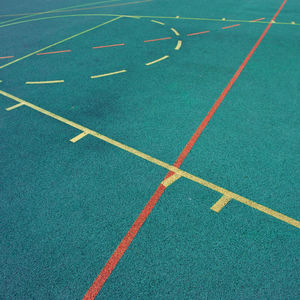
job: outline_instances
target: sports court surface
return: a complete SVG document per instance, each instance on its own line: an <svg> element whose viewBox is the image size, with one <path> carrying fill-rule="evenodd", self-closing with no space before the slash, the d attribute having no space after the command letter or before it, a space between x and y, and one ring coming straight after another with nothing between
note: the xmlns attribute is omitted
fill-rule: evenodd
<svg viewBox="0 0 300 300"><path fill-rule="evenodd" d="M300 0L112 0L93 2L79 0L41 1L1 0L0 13L0 129L1 268L0 299L175 299L300 299L299 245L300 213L299 197L300 159L299 111L300 107Z"/></svg>

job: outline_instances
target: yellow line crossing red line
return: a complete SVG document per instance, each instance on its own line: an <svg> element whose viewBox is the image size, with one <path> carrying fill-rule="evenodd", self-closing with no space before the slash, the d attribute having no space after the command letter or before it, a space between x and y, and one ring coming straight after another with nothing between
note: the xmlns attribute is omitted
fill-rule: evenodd
<svg viewBox="0 0 300 300"><path fill-rule="evenodd" d="M162 184L168 186L180 177L183 177L215 191L225 196L224 198L233 199L255 209L300 229L300 222L296 220L262 205L212 183L194 175L173 166L149 155L105 136L99 133L53 113L15 96L0 89L0 94L30 108L79 130L83 133L72 139L76 141L86 135L91 135L95 137L141 158L175 173L177 175L168 181L164 180Z"/></svg>

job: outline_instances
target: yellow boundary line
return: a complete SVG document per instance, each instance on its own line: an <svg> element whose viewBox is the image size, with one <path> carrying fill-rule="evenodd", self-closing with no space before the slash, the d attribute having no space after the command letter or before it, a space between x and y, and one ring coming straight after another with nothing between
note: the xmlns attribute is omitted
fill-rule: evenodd
<svg viewBox="0 0 300 300"><path fill-rule="evenodd" d="M12 61L4 65L0 66L0 69L2 69L8 66L27 58L38 53L57 45L58 45L64 42L79 36L96 29L101 27L107 24L115 21L123 17L119 16L110 20L88 29L76 34L57 42L47 46L43 48L28 54L22 57Z"/></svg>
<svg viewBox="0 0 300 300"><path fill-rule="evenodd" d="M161 61L166 59L169 58L169 55L165 55L167 56L164 56L156 60L146 63L145 65L148 66Z"/></svg>
<svg viewBox="0 0 300 300"><path fill-rule="evenodd" d="M252 20L236 20L221 18L223 19L214 19L195 17L182 17L176 18L178 17L160 16L145 16L135 15L113 14L75 14L73 15L63 15L47 17L33 19L6 24L0 25L0 28L19 24L23 23L43 20L59 18L76 17L86 17L105 16L109 16L114 17L118 16L136 18L150 18L167 19L186 20L203 21L224 22L236 22L241 23L262 24L269 24L269 21L260 21L252 22ZM296 23L293 21L289 22L275 22L274 25L281 25L300 26L300 23Z"/></svg>
<svg viewBox="0 0 300 300"><path fill-rule="evenodd" d="M282 221L300 229L300 222L294 219L273 210L269 208L223 188L216 185L201 178L184 171L153 157L142 152L105 136L95 131L89 129L85 127L67 119L50 112L33 104L8 93L4 91L0 90L0 94L17 102L27 106L41 113L53 118L57 120L81 131L84 133L89 134L99 139L117 147L121 149L137 156L143 159L166 169L173 172L178 176L183 177L199 184L217 192L231 199L235 200L253 208Z"/></svg>

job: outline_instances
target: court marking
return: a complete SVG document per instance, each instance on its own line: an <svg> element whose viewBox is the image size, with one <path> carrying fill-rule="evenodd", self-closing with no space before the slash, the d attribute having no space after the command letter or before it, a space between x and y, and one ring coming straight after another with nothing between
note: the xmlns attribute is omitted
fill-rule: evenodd
<svg viewBox="0 0 300 300"><path fill-rule="evenodd" d="M166 40L172 39L172 37L164 37L166 38L161 38L149 40L145 40L144 42L146 43L149 42L153 42L157 41Z"/></svg>
<svg viewBox="0 0 300 300"><path fill-rule="evenodd" d="M92 79L104 77L114 75L121 73L127 72L127 70L123 69L125 70L122 70L114 72L103 74L90 76L91 79L92 77Z"/></svg>
<svg viewBox="0 0 300 300"><path fill-rule="evenodd" d="M248 203L247 205L249 205ZM176 174L177 174L177 173L176 172ZM258 208L257 207L257 209L258 209Z"/></svg>
<svg viewBox="0 0 300 300"><path fill-rule="evenodd" d="M249 22L255 22L260 21L265 19L266 18L261 18L259 19L252 20Z"/></svg>
<svg viewBox="0 0 300 300"><path fill-rule="evenodd" d="M0 17L15 16L19 15L18 16L22 15L23 17L2 21L0 24L7 23L13 21L22 19L38 15L48 14L51 13L55 13L61 11L65 12L64 11L64 10L69 9L81 7L90 6L90 5L106 3L115 2L120 1L118 0L109 0L107 1L94 2L90 3L72 6L61 8L56 9L47 11L39 12L34 13L34 12L29 13L15 14L4 15L0 15Z"/></svg>
<svg viewBox="0 0 300 300"><path fill-rule="evenodd" d="M97 25L93 27L76 34L57 42L47 46L41 49L37 50L22 57L12 61L4 65L0 66L0 69L2 69L8 66L25 59L33 55L43 51L52 47L60 44L64 42L79 36L96 29L101 27L105 25L115 21L123 17L119 16L103 23Z"/></svg>
<svg viewBox="0 0 300 300"><path fill-rule="evenodd" d="M227 29L235 27L240 26L240 24L236 24L234 25L223 27L221 28L223 29Z"/></svg>
<svg viewBox="0 0 300 300"><path fill-rule="evenodd" d="M165 190L164 186L160 184L153 195L148 202L145 207L111 256L94 281L86 293L83 299L94 299L100 291L114 269L124 254L127 250L133 239L138 232ZM188 143L179 156L173 166L178 167L180 166L187 155L214 114L218 107L225 97L228 92L231 88L243 69L268 31L271 26L273 21L281 11L287 0L284 0L282 4L273 17L271 21L266 28L242 64L232 78L227 86L213 106ZM300 222L296 221L298 224L300 227ZM269 211L267 212L271 213L273 212ZM281 217L279 214L277 217Z"/></svg>
<svg viewBox="0 0 300 300"><path fill-rule="evenodd" d="M211 31L204 31L200 32L187 34L187 36L191 36L203 34L209 33Z"/></svg>
<svg viewBox="0 0 300 300"><path fill-rule="evenodd" d="M223 195L210 209L218 213L228 204L230 200L231 200L233 199L227 196L228 195Z"/></svg>
<svg viewBox="0 0 300 300"><path fill-rule="evenodd" d="M92 47L93 49L104 48L115 47L120 46L124 46L125 44L126 43L122 43L120 44L106 45L102 46L98 46Z"/></svg>
<svg viewBox="0 0 300 300"><path fill-rule="evenodd" d="M28 85L41 84L53 84L60 83L64 83L64 80L55 80L51 81L28 81L24 83Z"/></svg>
<svg viewBox="0 0 300 300"><path fill-rule="evenodd" d="M91 47L94 49L105 48L112 47L123 46L126 44L124 43L119 43L121 44L116 44L99 46ZM61 50L63 51L58 51L42 53L38 53L35 55L40 55L53 54L66 52L70 52L73 50ZM172 39L172 37L166 37L162 38L154 39L150 40L146 40L144 41L145 43ZM187 34L187 36L191 36L208 33L211 31L202 31L204 32L200 32ZM178 41L177 44L177 46L173 49L178 50L181 48L182 42L183 41ZM225 29L233 27L240 26L240 24L235 24L235 25L224 27L221 29ZM178 31L173 28L170 29L173 31L178 37L179 35ZM151 21L156 21L154 20L153 20Z"/></svg>
<svg viewBox="0 0 300 300"><path fill-rule="evenodd" d="M133 148L103 135L95 131L46 110L20 98L1 90L0 93L4 96L43 114L79 130L80 134L71 139L71 141L80 137L79 139L89 134L120 149L121 149L134 155L152 163L170 171L168 174L172 172L171 176L166 176L162 182L165 184L181 177L183 177L217 192L228 197L260 211L282 221L300 229L300 222L294 219L284 215L271 209L232 192L194 175L182 170L175 166L171 165L151 156ZM165 180L171 178L173 174L177 174L178 175L171 180L167 181Z"/></svg>
<svg viewBox="0 0 300 300"><path fill-rule="evenodd" d="M182 45L182 41L180 40L179 39L175 48L173 49L178 50L180 49Z"/></svg>
<svg viewBox="0 0 300 300"><path fill-rule="evenodd" d="M146 63L145 65L148 66L161 61L166 59L169 58L169 55L166 55L156 60Z"/></svg>
<svg viewBox="0 0 300 300"><path fill-rule="evenodd" d="M281 6L261 35L253 47L240 66L227 85L219 97L214 104L211 109L193 135L179 156L174 165L176 166L180 166L188 154L207 125L216 111L227 95L245 67L256 50L267 33L272 25L272 20L276 19L276 18L283 7L287 0L284 1Z"/></svg>
<svg viewBox="0 0 300 300"><path fill-rule="evenodd" d="M0 59L2 59L13 58L15 56L7 56L3 57L0 57Z"/></svg>
<svg viewBox="0 0 300 300"><path fill-rule="evenodd" d="M81 139L89 134L88 132L83 132L73 138L69 140L71 141L69 142L75 143Z"/></svg>
<svg viewBox="0 0 300 300"><path fill-rule="evenodd" d="M152 20L150 21L164 26L166 24L161 22L159 22L161 21Z"/></svg>
<svg viewBox="0 0 300 300"><path fill-rule="evenodd" d="M69 12L76 11L89 10L102 8L115 7L130 5L144 3L150 2L153 0L140 0L142 1L127 2L123 3L113 4L101 6L90 7L82 8L67 10L65 9L61 11L54 12L54 13Z"/></svg>
<svg viewBox="0 0 300 300"><path fill-rule="evenodd" d="M176 181L181 178L181 175L180 175L176 173L172 175L165 179L161 182L162 185L167 188L168 187Z"/></svg>
<svg viewBox="0 0 300 300"><path fill-rule="evenodd" d="M37 14L31 13L30 15L32 16L44 14L55 13L60 13L77 11L88 10L103 8L112 7L116 7L129 5L143 3L150 2L153 0L143 0L139 1L129 2L123 3L113 4L101 6L89 7L73 9L69 10L65 9L59 9L54 11L50 11L42 13L35 13ZM14 16L16 16L19 14L15 14ZM25 13L25 15L29 15L27 14ZM13 16L12 14L11 16Z"/></svg>
<svg viewBox="0 0 300 300"><path fill-rule="evenodd" d="M238 20L224 19L226 18L220 19L214 19L204 18L180 17L180 18L165 16L143 16L137 15L115 14L102 14L96 13L98 14L85 14L65 15L55 16L39 18L22 21L7 24L1 25L0 24L0 28L19 24L23 23L32 22L43 20L59 18L78 17L84 17L105 16L109 16L113 17L120 16L118 17L139 18L148 18L169 19L176 19L202 21L224 22L232 22L237 23L235 22L244 23L254 23L267 24L270 22L268 21L258 21L254 22L251 20ZM293 25L300 26L300 23L295 23L294 21L292 22L277 22L274 24L279 25Z"/></svg>
<svg viewBox="0 0 300 300"><path fill-rule="evenodd" d="M38 53L35 55L46 55L55 54L69 52L73 51L71 50L59 50L61 51L47 52Z"/></svg>
<svg viewBox="0 0 300 300"><path fill-rule="evenodd" d="M6 111L10 111L14 109L24 105L23 103L19 103L15 105L10 107L6 108Z"/></svg>
<svg viewBox="0 0 300 300"><path fill-rule="evenodd" d="M175 33L176 36L180 36L179 32L175 29L173 28L170 29Z"/></svg>
<svg viewBox="0 0 300 300"><path fill-rule="evenodd" d="M122 16L120 16L116 18L111 20L92 28L63 40L56 43L43 48L43 49L38 50L20 58L14 61L12 61L2 66L0 66L0 69L10 65L16 62L26 58L34 54L39 55L45 55L62 53L66 52L70 52L73 50L64 50L49 52L39 52L44 50L64 42L70 39L104 25L120 18L122 18ZM55 81L38 81L32 82L30 81L24 83L26 84L44 84L64 82L63 80L57 80ZM116 74L126 72L126 70L123 70L119 71L110 73L91 76L90 78L95 79L93 78L98 78ZM94 49L113 47L120 46L125 46L125 42L120 44L107 45L91 47ZM155 61L153 61L145 64L146 66L151 65L158 62L170 57L167 55ZM150 42L164 40L169 39L173 39L170 37L165 37L167 38L163 38L154 40L148 40L143 42ZM183 41L178 41L177 46L173 49L178 50L181 48L182 42ZM173 28L170 29L177 35L179 35L179 33ZM160 25L160 22L156 22L154 23L159 23ZM156 20L151 20L154 21Z"/></svg>
<svg viewBox="0 0 300 300"><path fill-rule="evenodd" d="M8 19L10 20L0 22L0 24L10 23L13 22L24 19L29 18L33 16L41 15L49 13L56 12L60 10L71 8L80 7L88 6L90 5L103 3L110 2L114 2L119 0L110 0L108 1L104 1L98 2L87 4L78 5L62 8L60 9L56 9L44 12L41 12L34 15L30 14L26 14L25 16L12 19Z"/></svg>

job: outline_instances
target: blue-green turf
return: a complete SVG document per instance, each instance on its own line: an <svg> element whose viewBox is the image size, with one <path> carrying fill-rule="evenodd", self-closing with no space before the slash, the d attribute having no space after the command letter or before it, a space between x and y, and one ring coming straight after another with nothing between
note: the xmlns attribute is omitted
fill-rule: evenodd
<svg viewBox="0 0 300 300"><path fill-rule="evenodd" d="M148 18L123 18L43 51L48 52L72 49L72 52L53 55L34 55L0 70L0 89L166 162L172 165L184 147L266 27L268 23L244 23L227 31L220 28L236 24L231 22L156 18L150 16L195 17L218 19L252 20L262 18L269 22L284 0L247 1L225 0L158 0L122 6L116 6L131 0L95 4L88 6L117 5L104 8L33 16L16 20L19 24L2 23L22 16L0 17L0 57L14 55L13 59L0 59L1 65L110 20L113 16L96 16L91 14L141 15ZM88 289L168 171L89 135L74 144L68 141L81 132L69 126L24 106L8 112L4 109L17 103L0 95L0 226L1 230L0 299L81 299ZM219 214L209 209L222 195L181 177L167 189L99 294L98 299L299 299L299 229L232 200ZM299 196L299 122L300 84L299 53L300 25L274 24L182 165L182 169L296 219L300 217ZM0 15L46 11L92 3L77 0L20 2L13 0L0 7ZM277 22L300 23L298 0L289 0L277 18ZM43 85L25 85L26 81L65 80L63 84ZM126 68L126 73L95 79L89 76L119 71ZM150 66L144 64L166 55L170 58ZM121 43L126 46L97 49L91 47ZM143 41L165 37L172 39L148 43ZM190 36L186 34L208 30L208 34ZM180 51L174 50L179 39L183 42ZM178 38L170 29L174 28L181 34ZM164 22L164 26L154 23L152 19Z"/></svg>

